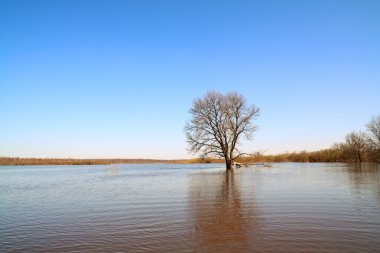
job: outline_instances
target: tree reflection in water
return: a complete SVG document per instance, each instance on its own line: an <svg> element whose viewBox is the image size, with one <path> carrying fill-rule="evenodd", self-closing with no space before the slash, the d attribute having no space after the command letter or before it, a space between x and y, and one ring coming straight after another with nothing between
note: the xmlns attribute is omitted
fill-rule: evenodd
<svg viewBox="0 0 380 253"><path fill-rule="evenodd" d="M244 196L244 202L242 198L241 184L242 178L238 172L228 171L226 172L202 173L192 174L190 177L189 202L189 212L192 214L193 230L196 249L206 252L245 252L250 249L255 248L249 242L255 237L254 233L257 225L257 217L256 210L254 205L253 196Z"/></svg>
<svg viewBox="0 0 380 253"><path fill-rule="evenodd" d="M380 164L368 163L354 163L350 164L347 164L347 173L351 187L350 188L353 192L353 196L358 196L353 200L367 201L368 197L363 199L362 195L366 193L366 196L371 196L375 194L377 195L373 198L376 198L379 205L380 205L380 187L378 187L380 184ZM364 202L361 206L365 206Z"/></svg>

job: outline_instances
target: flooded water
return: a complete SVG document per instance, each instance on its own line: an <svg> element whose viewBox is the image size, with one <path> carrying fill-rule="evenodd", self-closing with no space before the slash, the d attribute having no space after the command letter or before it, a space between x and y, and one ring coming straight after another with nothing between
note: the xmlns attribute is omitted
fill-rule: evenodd
<svg viewBox="0 0 380 253"><path fill-rule="evenodd" d="M360 168L344 164L313 164L279 163L270 168L241 168L232 173L226 173L222 165L136 165L0 167L0 252L289 252L380 252L380 165L365 165Z"/></svg>

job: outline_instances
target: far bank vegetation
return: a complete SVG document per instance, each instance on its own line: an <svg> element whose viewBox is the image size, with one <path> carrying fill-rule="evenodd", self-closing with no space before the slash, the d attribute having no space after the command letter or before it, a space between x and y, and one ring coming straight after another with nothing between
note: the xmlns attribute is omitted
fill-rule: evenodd
<svg viewBox="0 0 380 253"><path fill-rule="evenodd" d="M7 157L0 157L0 165L93 165L116 164L130 164L153 163L163 163L167 160L143 159L83 159L61 158L29 158Z"/></svg>
<svg viewBox="0 0 380 253"><path fill-rule="evenodd" d="M266 155L261 152L257 152L249 156L241 157L237 159L237 162L245 163L260 162L367 162L380 163L380 115L373 118L366 126L366 132L359 131L355 131L347 134L344 142L334 144L329 148L316 151L310 151L290 152L274 155ZM203 160L207 161L209 160L205 159Z"/></svg>
<svg viewBox="0 0 380 253"><path fill-rule="evenodd" d="M373 118L366 126L366 132L359 131L355 131L347 134L344 142L333 144L330 148L317 151L307 152L308 151L295 152L273 155L264 155L258 152L252 159L256 161L279 162L369 162L380 163L380 115Z"/></svg>
<svg viewBox="0 0 380 253"><path fill-rule="evenodd" d="M369 162L380 163L380 115L373 118L366 126L366 132L352 132L347 134L344 142L333 144L330 148L321 150L308 152L309 151L291 152L274 155L266 155L260 152L256 152L250 156L241 156L236 161L241 163L262 162ZM181 164L210 163L224 163L224 159L216 159L208 157L191 159L175 160L138 159L63 159L41 158L26 158L4 157L0 157L0 165L91 165L112 164L167 163Z"/></svg>

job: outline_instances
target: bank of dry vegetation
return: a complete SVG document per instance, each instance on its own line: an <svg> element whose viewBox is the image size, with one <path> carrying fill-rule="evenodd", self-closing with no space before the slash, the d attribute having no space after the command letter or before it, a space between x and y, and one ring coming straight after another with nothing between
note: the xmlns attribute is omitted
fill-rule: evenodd
<svg viewBox="0 0 380 253"><path fill-rule="evenodd" d="M288 153L273 155L267 155L257 152L251 156L239 157L236 161L241 163L264 162L369 162L380 163L380 115L375 117L368 123L366 132L352 132L347 134L344 142L333 144L330 148L317 151L308 152L306 151ZM26 158L4 157L0 157L0 165L85 165L118 164L159 163L192 164L199 163L223 163L224 159L205 158L201 158L178 160L136 159L62 159L40 158Z"/></svg>
<svg viewBox="0 0 380 253"><path fill-rule="evenodd" d="M257 161L278 162L369 162L380 163L380 115L373 118L367 125L367 130L364 132L360 131L347 134L344 142L333 144L330 148L311 152L304 151L280 154L276 155L265 155L258 153L253 156L252 159Z"/></svg>
<svg viewBox="0 0 380 253"><path fill-rule="evenodd" d="M41 158L28 158L6 157L0 157L0 165L91 165L114 164L121 164L156 163L161 163L166 162L165 160L145 159L69 159L71 158L63 159Z"/></svg>
<svg viewBox="0 0 380 253"><path fill-rule="evenodd" d="M144 164L155 163L178 164L186 164L209 163L221 163L225 161L219 159L205 158L183 159L178 160L140 159L73 159L69 158L65 159L45 158L29 158L7 157L0 157L0 165L6 166L21 165L95 165L118 164Z"/></svg>

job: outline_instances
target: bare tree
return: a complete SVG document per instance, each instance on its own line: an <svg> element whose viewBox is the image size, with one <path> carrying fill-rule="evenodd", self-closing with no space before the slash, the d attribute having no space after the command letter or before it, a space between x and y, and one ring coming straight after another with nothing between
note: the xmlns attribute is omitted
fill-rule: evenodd
<svg viewBox="0 0 380 253"><path fill-rule="evenodd" d="M362 132L353 132L351 133L346 135L346 143L349 150L353 153L356 158L357 161L361 163L363 160L363 155L366 149L367 143L366 137L364 133Z"/></svg>
<svg viewBox="0 0 380 253"><path fill-rule="evenodd" d="M373 117L371 121L367 124L368 141L369 151L369 156L371 161L376 162L380 162L380 115L376 116L378 117Z"/></svg>
<svg viewBox="0 0 380 253"><path fill-rule="evenodd" d="M369 132L369 136L372 142L378 150L379 148L380 150L380 115L376 116L378 117L373 117L371 121L367 124L367 127Z"/></svg>
<svg viewBox="0 0 380 253"><path fill-rule="evenodd" d="M189 111L193 118L186 124L185 130L187 139L190 149L193 153L199 153L204 157L210 155L224 158L227 170L231 169L233 161L243 154L237 148L240 136L245 136L249 141L252 137L257 128L251 121L259 115L259 108L253 105L248 106L245 97L235 92L231 92L226 95L213 91L206 94L203 98L199 98L194 101L192 107Z"/></svg>

